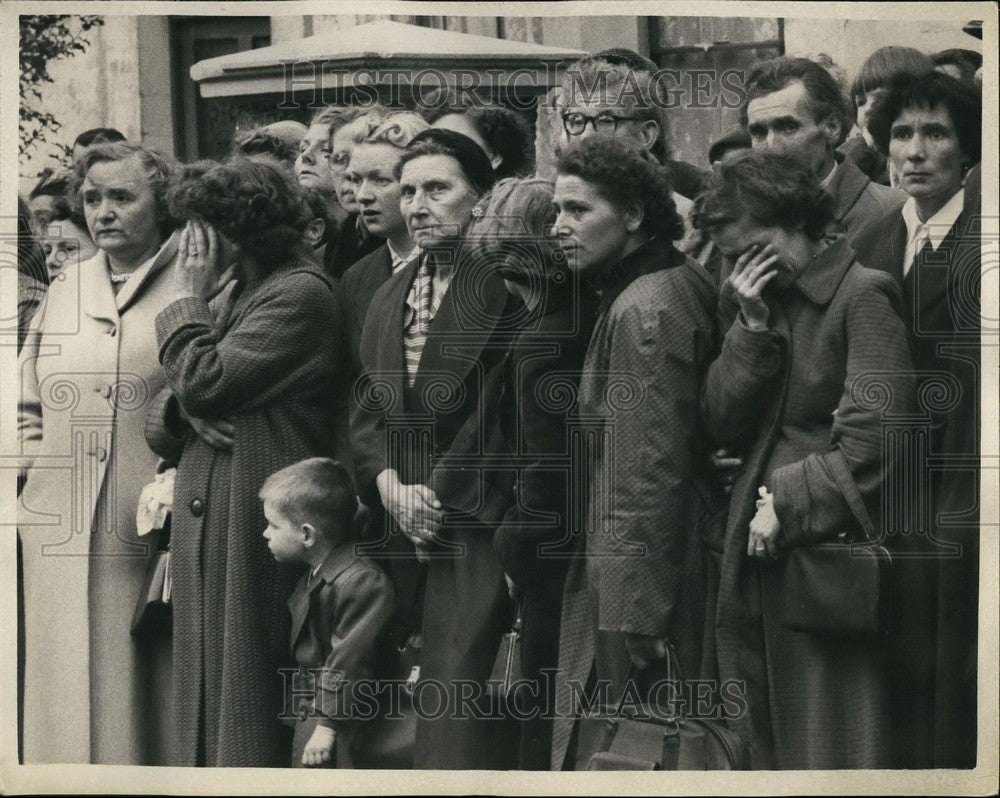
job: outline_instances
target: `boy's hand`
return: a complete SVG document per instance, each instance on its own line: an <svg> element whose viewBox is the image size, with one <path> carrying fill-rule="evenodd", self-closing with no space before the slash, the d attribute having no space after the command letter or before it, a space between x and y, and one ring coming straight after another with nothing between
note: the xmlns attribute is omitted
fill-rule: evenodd
<svg viewBox="0 0 1000 798"><path fill-rule="evenodd" d="M322 725L317 725L305 747L302 756L302 766L307 767L318 767L332 760L336 739L336 730Z"/></svg>

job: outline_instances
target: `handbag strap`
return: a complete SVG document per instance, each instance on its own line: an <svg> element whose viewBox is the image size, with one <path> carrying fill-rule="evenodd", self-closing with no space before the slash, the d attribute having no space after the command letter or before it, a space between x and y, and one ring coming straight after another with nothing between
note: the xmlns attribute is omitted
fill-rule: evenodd
<svg viewBox="0 0 1000 798"><path fill-rule="evenodd" d="M875 527L862 498L856 484L848 471L846 472L836 467L829 469L833 474L836 482L868 541L872 543L877 543Z"/></svg>

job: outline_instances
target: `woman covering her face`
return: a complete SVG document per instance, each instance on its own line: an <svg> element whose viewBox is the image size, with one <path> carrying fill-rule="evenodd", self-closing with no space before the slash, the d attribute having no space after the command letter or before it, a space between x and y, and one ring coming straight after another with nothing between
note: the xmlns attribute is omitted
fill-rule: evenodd
<svg viewBox="0 0 1000 798"><path fill-rule="evenodd" d="M257 495L267 475L307 456L333 456L336 424L343 416L346 385L338 385L336 353L344 351L339 316L330 283L301 241L309 217L294 179L278 166L239 160L193 171L170 195L177 218L187 219L173 276L173 301L157 316L155 331L168 388L156 398L145 432L151 449L176 464L172 528L175 695L176 719L174 765L285 767L290 759L290 733L281 721L285 694L280 669L288 663L287 601L299 573L274 561L260 533L266 524ZM230 277L236 280L223 300L208 304Z"/></svg>
<svg viewBox="0 0 1000 798"><path fill-rule="evenodd" d="M713 440L742 456L745 464L734 485L723 550L717 619L720 678L745 684L747 712L729 722L750 741L753 768L820 769L890 767L896 763L879 638L792 629L783 624L785 602L799 600L785 591L784 562L794 548L835 540L841 532L855 532L859 541L880 528L882 487L893 465L891 450L883 441L883 419L908 412L914 405L912 370L896 284L886 275L862 268L844 237L824 238L832 201L804 168L783 155L754 151L728 155L697 205L696 220L736 267L722 289L719 313L728 329L720 354L708 370L702 411ZM873 402L865 386L875 378L884 386L886 403Z"/></svg>

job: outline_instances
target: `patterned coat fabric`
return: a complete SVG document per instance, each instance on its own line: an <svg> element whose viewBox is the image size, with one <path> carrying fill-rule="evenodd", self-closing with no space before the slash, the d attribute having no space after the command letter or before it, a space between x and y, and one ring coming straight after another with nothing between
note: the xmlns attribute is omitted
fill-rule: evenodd
<svg viewBox="0 0 1000 798"><path fill-rule="evenodd" d="M292 260L259 281L237 284L216 320L204 300L186 297L171 304L157 317L156 330L169 390L162 392L150 413L146 433L151 448L177 463L172 526L175 696L177 726L174 765L287 766L290 756L288 730L278 718L283 712L284 681L280 668L290 667L287 601L301 569L276 564L261 534L266 525L258 492L268 474L309 456L335 456L333 420L346 386L337 384L338 354L343 352L342 330L329 280L309 259ZM211 447L180 420L178 404L193 418L228 418L235 427L231 454Z"/></svg>
<svg viewBox="0 0 1000 798"><path fill-rule="evenodd" d="M770 488L786 546L799 546L830 539L857 526L839 484L855 485L877 529L883 483L890 465L882 457L882 422L910 411L914 403L912 369L899 310L899 290L885 275L860 267L846 238L840 237L826 247L787 290L770 298L771 328L753 332L738 318L736 304L722 297L722 311L732 322L719 356L709 370L702 407L716 442L734 449L746 461L734 487L725 540L717 615L717 636L720 677L743 685L748 712L730 723L749 740L754 769L873 768L893 765L884 668L876 641L815 635L784 629L781 620L784 597L783 560L760 562L747 557L748 530L760 484Z"/></svg>
<svg viewBox="0 0 1000 798"><path fill-rule="evenodd" d="M916 493L924 508L911 507L910 524L927 518L927 527L909 529L908 546L933 557L899 564L908 570L908 581L896 592L904 597L909 622L893 653L901 674L893 683L901 753L909 767L974 767L976 758L977 618L979 567L978 461L981 424L980 227L981 199L975 171L966 182L965 208L936 251L920 255L904 280L902 270L907 237L906 225L899 212L875 219L859 241L859 261L893 275L904 292L904 313L913 362L919 376L920 415L927 427L925 462L949 460L952 467L931 471L929 483L915 473L912 478L929 487Z"/></svg>
<svg viewBox="0 0 1000 798"><path fill-rule="evenodd" d="M147 560L158 544L156 536L140 538L135 534L136 507L141 490L156 474L156 458L142 438L147 407L164 384L152 322L173 296L170 264L177 250L172 237L152 260L135 272L115 295L103 252L69 270L53 283L34 320L19 359L21 386L17 416L23 469L28 470L18 509L18 531L23 544L26 649L25 678L24 754L27 763L167 764L171 734L171 641L131 637L131 618L143 585Z"/></svg>
<svg viewBox="0 0 1000 798"><path fill-rule="evenodd" d="M623 632L669 637L688 679L700 676L705 641L707 581L702 521L707 515L709 448L697 411L702 379L714 355L715 291L709 276L696 261L677 257L666 244L653 239L621 263L603 290L600 311L587 353L580 389L579 414L587 442L583 483L588 491L585 547L571 565L564 590L552 756L552 769L563 769L573 725L573 685L584 687L593 666L599 679L608 679L620 691L629 664Z"/></svg>

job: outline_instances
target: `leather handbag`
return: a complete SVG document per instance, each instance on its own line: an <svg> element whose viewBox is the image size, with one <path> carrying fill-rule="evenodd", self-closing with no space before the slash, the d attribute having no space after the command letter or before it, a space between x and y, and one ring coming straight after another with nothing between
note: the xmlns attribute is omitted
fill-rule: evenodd
<svg viewBox="0 0 1000 798"><path fill-rule="evenodd" d="M688 717L683 709L678 713L671 713L660 707L630 703L620 711L602 710L579 719L576 770L598 771L619 770L742 770L749 768L748 748L742 738L718 720ZM674 650L671 645L668 649L668 668L683 685L684 681ZM635 678L635 669L630 667L626 681Z"/></svg>
<svg viewBox="0 0 1000 798"><path fill-rule="evenodd" d="M160 546L148 562L143 584L135 608L131 625L131 635L139 637L146 636L170 636L172 632L172 617L171 594L172 590L171 553L169 548L170 532L170 517L168 513L160 537Z"/></svg>
<svg viewBox="0 0 1000 798"><path fill-rule="evenodd" d="M839 542L814 544L790 550L784 566L784 599L782 625L796 631L832 635L877 635L887 633L885 615L888 605L889 572L891 557L886 547L875 544L856 544L847 542L846 532Z"/></svg>
<svg viewBox="0 0 1000 798"><path fill-rule="evenodd" d="M522 663L523 651L522 629L523 625L523 601L516 601L516 611L511 631L504 634L501 643L487 687L491 694L501 697L506 701L510 699L512 691L523 678L523 667Z"/></svg>
<svg viewBox="0 0 1000 798"><path fill-rule="evenodd" d="M891 556L888 550L876 542L874 526L853 481L841 476L836 471L840 488L857 520L864 538L863 542L855 541L851 532L842 532L834 542L825 542L789 549L783 565L783 596L782 625L791 630L823 635L874 636L887 633Z"/></svg>
<svg viewBox="0 0 1000 798"><path fill-rule="evenodd" d="M417 713L413 705L412 696L420 675L420 658L422 639L420 633L413 633L389 655L389 661L385 667L380 669L389 676L382 681L382 688L379 693L380 712L377 717L361 725L352 746L352 759L358 768L399 769L413 769L417 729ZM397 691L399 695L391 700L386 694L387 690Z"/></svg>

